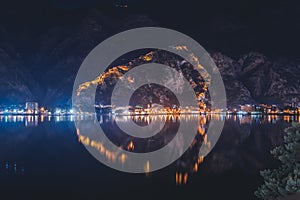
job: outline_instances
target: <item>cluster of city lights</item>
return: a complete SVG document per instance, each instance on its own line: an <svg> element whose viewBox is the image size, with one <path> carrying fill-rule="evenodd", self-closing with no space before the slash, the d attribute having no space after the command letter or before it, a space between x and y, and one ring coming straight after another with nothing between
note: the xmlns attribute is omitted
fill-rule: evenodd
<svg viewBox="0 0 300 200"><path fill-rule="evenodd" d="M169 107L165 107L161 105L157 104L150 104L143 106L138 105L136 106L116 107L113 105L99 105L95 105L95 109L98 109L97 114L106 115L104 114L124 116L129 115L159 115L194 114L221 114L226 115L230 114L237 115L258 115L262 114L273 115L300 115L300 107L297 103L289 106L279 107L275 105L257 104L259 105L251 104L247 104L238 106L238 108L231 108L210 110L209 108L192 107L192 106L181 107L176 105ZM48 116L53 115L53 116L76 115L93 115L93 113L86 112L80 111L75 108L70 107L68 108L64 107L60 107L49 109L44 108L46 107L39 107L37 102L26 102L25 105L0 106L0 115L41 115Z"/></svg>

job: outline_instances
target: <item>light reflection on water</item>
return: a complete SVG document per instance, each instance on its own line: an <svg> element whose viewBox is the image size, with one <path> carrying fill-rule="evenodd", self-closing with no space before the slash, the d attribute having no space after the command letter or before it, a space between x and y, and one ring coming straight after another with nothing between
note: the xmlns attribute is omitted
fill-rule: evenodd
<svg viewBox="0 0 300 200"><path fill-rule="evenodd" d="M177 185L186 184L191 174L198 172L199 167L204 161L204 156L199 152L200 148L205 149L204 153L212 151L210 137L207 133L208 124L212 119L224 121L231 121L240 126L246 125L246 129L250 131L250 127L262 124L273 125L277 123L285 122L289 123L294 121L296 122L300 122L300 116L288 116L266 115L225 115L215 114L213 115L170 115L132 116L100 116L99 120L101 127L107 127L106 132L115 136L115 145L125 150L129 150L134 152L139 145L143 147L143 149L139 151L148 152L153 151L153 146L157 145L156 143L163 141L163 145L167 145L170 140L168 133L169 134L177 131L172 128L171 124L178 123L182 120L186 122L198 121L197 135L187 151L184 154L176 163L175 181ZM164 134L162 138L158 138L154 143L152 139L146 139L146 142L141 142L134 138L126 137L122 137L123 132L116 128L114 121L118 121L120 123L125 123L130 120L132 120L136 123L143 126L152 123L157 123L166 122L167 128L163 130ZM82 129L77 129L77 134L80 142L84 144L87 148L92 148L97 151L99 155L105 158L109 162L119 162L123 165L126 164L126 156L117 152L107 151L106 144L96 139L98 137L92 138L88 135L96 135L96 133L91 134L89 131L90 124L85 123L87 122L79 123ZM173 146L172 148L176 149L180 148L180 146ZM95 119L92 123L98 123ZM151 167L151 162L147 164ZM242 129L244 128L240 127L238 128ZM147 170L145 171L148 175Z"/></svg>
<svg viewBox="0 0 300 200"><path fill-rule="evenodd" d="M295 122L300 122L300 115L233 115L215 114L210 115L205 115L207 120L214 119L222 121L227 120L232 120L237 123L241 124L264 123L270 123L274 124L279 121L283 121L288 123ZM48 122L62 122L67 121L71 122L76 121L85 120L93 118L92 116L79 115L57 116L48 116L40 115L42 116L24 115L0 115L0 122L13 123L18 123L23 122L25 127L33 127L37 126L41 123ZM145 125L150 124L151 121L155 121L160 120L164 121L168 119L178 118L178 115L148 115L140 116L142 115L128 116L120 116L106 115L103 122L103 115L99 119L100 124L107 122L116 118L119 121L126 122L132 119L137 122ZM189 114L191 115L181 115L181 119L188 121L200 115L195 115Z"/></svg>
<svg viewBox="0 0 300 200"><path fill-rule="evenodd" d="M80 115L76 116L72 115L64 116L48 116L40 115L42 116L34 115L0 115L0 122L11 123L24 123L24 126L27 127L35 127L42 123L49 122L64 122L69 121L67 122L72 122L76 120L78 121L83 120L89 119L92 117L90 116L86 116Z"/></svg>
<svg viewBox="0 0 300 200"><path fill-rule="evenodd" d="M107 116L99 117L99 123L115 137L121 148L128 148L132 151L139 149L139 145L135 140L122 137L114 133L115 127L113 122L117 120L122 123L132 120L141 126L162 121L168 121L172 130L172 125L176 124L178 120L191 121L197 120L198 124L197 135L191 146L182 157L161 172L146 173L151 167L151 163L145 163L145 173L147 178L143 179L135 179L135 176L128 176L106 168L99 164L84 148L82 144L89 146L113 162L126 163L126 156L112 152L107 151L103 143L87 136L84 132L76 131L73 122L77 121L88 129L89 123L98 123L96 119L88 116L0 116L1 135L0 148L0 177L4 175L13 181L21 179L32 184L33 188L43 182L51 181L54 176L52 189L57 183L57 177L61 177L59 181L64 181L73 188L89 190L88 186L83 186L81 180L72 180L64 179L64 173L71 177L78 177L78 173L88 177L85 184L92 180L93 185L99 189L97 184L101 184L102 189L99 193L111 188L115 189L115 185L120 181L119 188L124 187L126 191L128 186L132 185L135 187L148 183L152 189L161 182L164 186L171 187L172 191L178 189L176 185L188 185L191 189L191 197L202 188L201 192L224 189L234 192L238 190L246 191L249 199L253 199L253 191L258 185L257 181L260 169L272 167L270 150L282 142L283 130L293 121L300 122L299 116L281 116L271 115L265 116L255 115L251 116L233 115L179 115L129 116ZM225 121L225 125L221 136L216 146L212 150L207 131L208 124L212 118ZM212 181L214 188L210 190L207 182L203 183L203 176L211 173L222 174L216 177L210 177L205 181ZM233 172L229 178L235 177L236 183L221 176L233 168ZM199 149L202 146L211 151L208 156L199 155ZM242 175L249 174L250 180L244 181ZM227 183L217 187L219 181ZM30 180L34 178L38 179L36 184ZM153 185L148 179L155 180ZM16 187L14 182L10 188ZM137 180L136 183L128 179ZM163 136L160 140L165 141ZM12 179L12 175L17 177Z"/></svg>

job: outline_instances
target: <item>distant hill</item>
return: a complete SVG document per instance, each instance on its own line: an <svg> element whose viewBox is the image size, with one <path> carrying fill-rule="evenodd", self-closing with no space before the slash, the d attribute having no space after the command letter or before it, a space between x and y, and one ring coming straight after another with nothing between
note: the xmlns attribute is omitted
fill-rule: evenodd
<svg viewBox="0 0 300 200"><path fill-rule="evenodd" d="M109 18L96 10L92 10L77 23L54 26L30 41L24 42L31 45L29 53L25 48L20 48L20 44L15 42L4 28L0 28L0 103L21 103L27 100L37 100L42 104L52 106L62 104L71 104L71 96L73 84L76 74L83 60L87 55L95 46L108 37L123 30L146 26L159 26L154 21L143 15L134 15L124 18ZM251 52L237 59L231 58L219 52L211 52L211 55L219 69L223 78L226 88L228 104L231 106L235 106L239 104L260 102L265 103L276 103L280 104L285 102L300 101L300 61L292 58L269 58L257 52ZM167 64L170 63L177 63L178 58L174 57L161 57L157 56L155 61ZM124 65L133 58L124 59ZM140 61L135 61L137 65Z"/></svg>

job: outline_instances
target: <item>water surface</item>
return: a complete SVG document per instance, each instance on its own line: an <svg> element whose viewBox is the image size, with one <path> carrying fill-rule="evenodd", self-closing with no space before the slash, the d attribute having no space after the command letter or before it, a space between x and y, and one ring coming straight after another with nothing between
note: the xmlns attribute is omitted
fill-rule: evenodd
<svg viewBox="0 0 300 200"><path fill-rule="evenodd" d="M162 119L167 120L163 133L154 140L137 140L122 134L115 124L115 120L121 120L123 124L132 117L119 117L105 116L100 119L101 127L106 131L106 135L117 145L125 149L138 152L156 150L172 140L173 135L180 120L195 121L199 123L198 133L193 144L184 155L170 166L155 172L143 174L130 174L114 170L100 163L87 151L84 145L87 141L84 134L77 132L74 123L75 119L84 125L91 122L90 117L49 117L15 116L0 116L0 190L2 199L80 199L85 200L102 199L109 194L112 199L118 198L131 199L152 198L160 198L166 195L173 199L192 199L196 197L200 199L255 199L253 192L263 182L258 171L262 169L275 167L279 163L271 157L269 152L272 148L282 143L284 128L290 125L292 121L300 121L297 116L215 116L189 116L175 117L157 116L137 117L133 119L138 125L146 125L150 123L159 123ZM225 120L225 125L219 141L205 159L199 155L199 149L203 144L210 148L205 134L211 118L219 120ZM133 149L127 149L131 140L135 144Z"/></svg>

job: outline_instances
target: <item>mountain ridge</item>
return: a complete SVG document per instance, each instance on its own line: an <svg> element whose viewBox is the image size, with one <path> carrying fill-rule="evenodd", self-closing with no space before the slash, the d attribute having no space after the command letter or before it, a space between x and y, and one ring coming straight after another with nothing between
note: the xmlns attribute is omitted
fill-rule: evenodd
<svg viewBox="0 0 300 200"><path fill-rule="evenodd" d="M70 105L73 84L77 71L87 54L97 45L108 37L119 32L133 28L148 26L157 26L159 25L144 15L137 15L120 19L112 19L105 16L96 10L93 10L74 26L53 27L32 41L33 47L37 49L32 52L28 53L21 49L12 42L5 28L0 28L0 35L3 36L0 40L0 63L1 77L0 79L2 87L0 89L1 94L0 103L18 103L33 100L38 101L43 105L50 105L52 106L66 104ZM219 52L215 52L211 51L210 54L220 71L225 85L228 104L230 106L235 106L246 103L260 103L279 104L290 103L293 101L300 102L300 61L296 59L283 58L269 58L262 54L253 51L234 59Z"/></svg>

